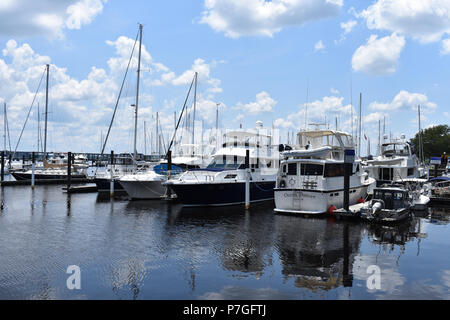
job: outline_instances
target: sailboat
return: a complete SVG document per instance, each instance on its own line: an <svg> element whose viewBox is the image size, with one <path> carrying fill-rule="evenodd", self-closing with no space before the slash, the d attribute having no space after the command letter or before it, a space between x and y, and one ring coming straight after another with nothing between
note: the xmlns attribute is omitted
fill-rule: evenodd
<svg viewBox="0 0 450 320"><path fill-rule="evenodd" d="M44 141L44 150L43 168L34 170L34 178L37 180L41 180L45 179L52 180L67 180L68 176L66 167L67 169L69 159L65 158L61 158L57 160L53 157L50 158L50 162L48 161L47 144L48 101L48 96L49 74L50 65L48 63L46 66L46 101L45 118ZM11 173L16 180L32 180L33 170L28 170L26 171L15 171ZM86 174L83 170L79 170L75 167L73 167L71 173L71 178L86 178Z"/></svg>

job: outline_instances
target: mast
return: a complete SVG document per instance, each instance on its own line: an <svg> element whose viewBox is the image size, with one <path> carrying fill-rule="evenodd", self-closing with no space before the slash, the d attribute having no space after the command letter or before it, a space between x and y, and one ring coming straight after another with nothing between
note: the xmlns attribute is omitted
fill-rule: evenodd
<svg viewBox="0 0 450 320"><path fill-rule="evenodd" d="M421 118L420 105L418 105L418 113L419 131L419 159L422 165L424 162L423 145L422 137L421 122Z"/></svg>
<svg viewBox="0 0 450 320"><path fill-rule="evenodd" d="M379 119L378 124L378 152L380 156L381 154L381 119Z"/></svg>
<svg viewBox="0 0 450 320"><path fill-rule="evenodd" d="M305 112L305 130L307 130L307 113L308 109L309 95L309 80L307 83L307 95L306 99Z"/></svg>
<svg viewBox="0 0 450 320"><path fill-rule="evenodd" d="M197 88L198 72L195 72L195 78L194 97L194 101L193 112L193 116L192 125L193 123L192 130L192 140L193 156L195 153L195 145L194 147L195 139L195 124L196 108L197 92Z"/></svg>
<svg viewBox="0 0 450 320"><path fill-rule="evenodd" d="M155 148L156 147L157 154L159 157L160 153L160 148L159 131L159 114L157 111L156 113L156 144Z"/></svg>
<svg viewBox="0 0 450 320"><path fill-rule="evenodd" d="M140 36L139 45L138 61L137 76L137 85L136 92L135 113L135 121L134 142L134 155L135 161L137 158L137 136L138 116L138 109L139 95L140 75L141 54L142 44L142 32L143 26L141 23L139 26L139 38Z"/></svg>
<svg viewBox="0 0 450 320"><path fill-rule="evenodd" d="M353 122L354 122L353 115L353 111L352 94L352 76L351 74L350 81L350 94L351 110L351 130L352 140L353 138L354 133Z"/></svg>
<svg viewBox="0 0 450 320"><path fill-rule="evenodd" d="M359 114L359 127L358 144L358 157L360 157L361 153L361 126L362 118L361 120L362 110L362 93L360 93L360 97Z"/></svg>
<svg viewBox="0 0 450 320"><path fill-rule="evenodd" d="M44 155L44 159L48 158L47 157L47 133L48 113L48 95L49 75L49 64L47 64L46 67L46 97L45 112L45 116L44 135L44 151L43 149Z"/></svg>
<svg viewBox="0 0 450 320"><path fill-rule="evenodd" d="M39 152L40 148L39 150L40 138L40 106L38 102L37 122L37 127L38 131L37 138L37 152Z"/></svg>
<svg viewBox="0 0 450 320"><path fill-rule="evenodd" d="M3 136L4 140L4 150L6 154L6 102L4 102L4 109L3 116L4 132Z"/></svg>
<svg viewBox="0 0 450 320"><path fill-rule="evenodd" d="M144 157L147 153L146 146L146 121L144 121Z"/></svg>

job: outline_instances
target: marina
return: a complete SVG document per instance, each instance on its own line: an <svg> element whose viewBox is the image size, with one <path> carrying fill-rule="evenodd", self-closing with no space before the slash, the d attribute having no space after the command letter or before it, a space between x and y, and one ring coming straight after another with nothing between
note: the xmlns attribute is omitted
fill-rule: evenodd
<svg viewBox="0 0 450 320"><path fill-rule="evenodd" d="M450 300L450 112L448 108L450 57L450 1L374 0L369 3L349 0L204 0L167 2L88 0L45 1L7 0L0 5L0 300L155 300L156 308L147 307L148 314L187 316L276 318L270 300ZM205 300L231 300L226 309ZM304 310L296 305L292 315Z"/></svg>

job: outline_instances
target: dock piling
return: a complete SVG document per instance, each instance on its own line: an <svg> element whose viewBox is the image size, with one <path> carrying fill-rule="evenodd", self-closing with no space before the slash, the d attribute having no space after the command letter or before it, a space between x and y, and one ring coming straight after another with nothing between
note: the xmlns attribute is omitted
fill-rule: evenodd
<svg viewBox="0 0 450 320"><path fill-rule="evenodd" d="M111 160L110 175L110 197L113 198L114 196L114 179L113 175L114 167L114 152L112 149L111 154L110 162Z"/></svg>
<svg viewBox="0 0 450 320"><path fill-rule="evenodd" d="M1 182L5 181L4 180L4 163L5 165L4 158L4 151L2 151L1 154Z"/></svg>
<svg viewBox="0 0 450 320"><path fill-rule="evenodd" d="M72 160L72 153L70 152L68 152L67 170L67 191L69 192L71 185L71 178Z"/></svg>
<svg viewBox="0 0 450 320"><path fill-rule="evenodd" d="M34 189L35 185L35 152L32 152L32 167L31 184L31 188Z"/></svg>
<svg viewBox="0 0 450 320"><path fill-rule="evenodd" d="M247 211L250 207L250 163L249 150L246 150L245 166L246 168L245 188L245 208Z"/></svg>

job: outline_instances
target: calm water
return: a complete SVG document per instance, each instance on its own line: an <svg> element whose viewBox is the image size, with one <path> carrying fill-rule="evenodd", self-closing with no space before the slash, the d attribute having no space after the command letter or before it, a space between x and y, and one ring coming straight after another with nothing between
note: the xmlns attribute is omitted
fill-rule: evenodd
<svg viewBox="0 0 450 320"><path fill-rule="evenodd" d="M241 207L209 209L186 209L160 201L129 202L125 200L107 201L99 199L97 193L65 195L59 186L37 186L33 192L29 187L4 187L1 191L4 207L0 214L0 299L404 299L450 299L450 210L436 208L397 227L374 227L364 224L321 219L276 215L272 212L273 204L255 205L246 213ZM68 290L66 286L67 275L66 270L69 265L78 265L81 270L81 290ZM381 290L367 289L367 267L376 264L381 270Z"/></svg>

